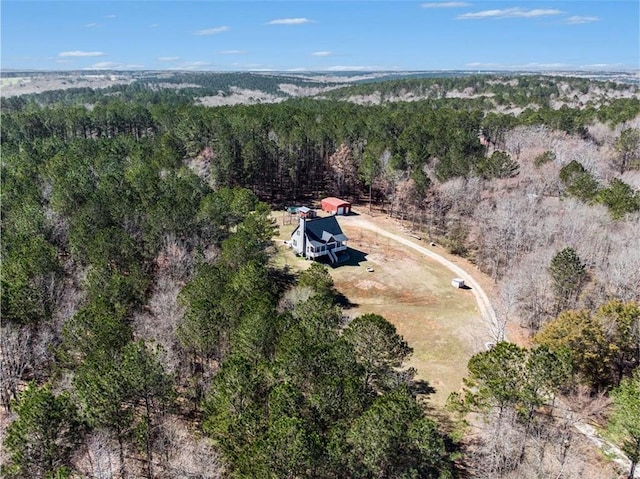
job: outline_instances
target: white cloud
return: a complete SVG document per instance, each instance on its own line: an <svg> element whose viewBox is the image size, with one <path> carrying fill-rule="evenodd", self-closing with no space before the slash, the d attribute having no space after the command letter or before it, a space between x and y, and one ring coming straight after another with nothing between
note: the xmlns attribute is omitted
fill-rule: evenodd
<svg viewBox="0 0 640 479"><path fill-rule="evenodd" d="M154 24L150 24L149 27L151 28L155 28L159 27L159 24L155 23Z"/></svg>
<svg viewBox="0 0 640 479"><path fill-rule="evenodd" d="M58 54L59 57L99 57L106 56L105 52L93 51L94 52L88 51L65 51Z"/></svg>
<svg viewBox="0 0 640 479"><path fill-rule="evenodd" d="M92 65L91 65L90 69L117 69L122 67L122 64L106 61L102 61L104 62L98 62Z"/></svg>
<svg viewBox="0 0 640 479"><path fill-rule="evenodd" d="M214 35L229 31L231 27L225 26L221 26L219 27L215 27L196 31L194 34L195 35L203 36Z"/></svg>
<svg viewBox="0 0 640 479"><path fill-rule="evenodd" d="M332 55L333 53L329 51L317 51L312 53L312 56L323 57L327 57Z"/></svg>
<svg viewBox="0 0 640 479"><path fill-rule="evenodd" d="M105 15L104 18L111 19L117 18L115 14L107 14L109 15Z"/></svg>
<svg viewBox="0 0 640 479"><path fill-rule="evenodd" d="M486 68L499 67L500 65L496 63L480 62L472 62L470 63L466 63L465 66L477 68Z"/></svg>
<svg viewBox="0 0 640 479"><path fill-rule="evenodd" d="M264 66L263 64L257 63L247 63L236 62L232 63L232 66L237 67L241 67L247 69L254 69L263 68Z"/></svg>
<svg viewBox="0 0 640 479"><path fill-rule="evenodd" d="M273 25L296 25L309 23L313 23L314 21L307 18L284 18L280 19L276 19L269 22L266 24Z"/></svg>
<svg viewBox="0 0 640 479"><path fill-rule="evenodd" d="M451 8L466 7L471 5L470 3L457 1L450 1L448 2L430 2L421 4L421 8Z"/></svg>
<svg viewBox="0 0 640 479"><path fill-rule="evenodd" d="M532 62L521 64L504 64L489 62L473 62L469 63L466 63L465 66L473 68L497 69L512 70L538 70L561 69L573 68L573 66L568 64L556 62L557 63L546 63Z"/></svg>
<svg viewBox="0 0 640 479"><path fill-rule="evenodd" d="M125 64L106 61L98 62L88 67L84 68L86 70L127 70L142 69L146 67L141 64Z"/></svg>
<svg viewBox="0 0 640 479"><path fill-rule="evenodd" d="M223 51L219 51L218 54L225 55L242 55L247 53L247 51L243 50L227 50Z"/></svg>
<svg viewBox="0 0 640 479"><path fill-rule="evenodd" d="M570 16L566 21L567 24L584 24L599 21L599 18L594 16Z"/></svg>
<svg viewBox="0 0 640 479"><path fill-rule="evenodd" d="M516 7L515 8L499 9L487 10L476 12L471 12L459 15L456 18L460 20L473 19L484 19L491 18L495 19L514 18L533 18L537 17L558 15L564 13L560 10L556 9L534 9L530 10Z"/></svg>
<svg viewBox="0 0 640 479"><path fill-rule="evenodd" d="M581 65L579 67L580 69L591 70L602 70L621 69L626 69L630 66L618 63L613 64L605 63L597 63L593 64Z"/></svg>
<svg viewBox="0 0 640 479"><path fill-rule="evenodd" d="M513 68L524 69L553 69L570 68L571 65L564 63L554 62L556 63L543 63L531 62L525 64L513 65Z"/></svg>
<svg viewBox="0 0 640 479"><path fill-rule="evenodd" d="M384 68L379 66L365 66L343 65L335 65L326 69L329 71L372 71L385 70L389 70L388 68Z"/></svg>
<svg viewBox="0 0 640 479"><path fill-rule="evenodd" d="M180 59L180 57L176 56L164 56L162 57L158 57L157 60L163 62L171 62L176 61Z"/></svg>
<svg viewBox="0 0 640 479"><path fill-rule="evenodd" d="M205 61L192 61L188 62L184 62L178 65L171 67L170 70L202 70L206 67L210 65L210 63Z"/></svg>
<svg viewBox="0 0 640 479"><path fill-rule="evenodd" d="M89 23L84 25L86 26L84 27L90 28L94 27L98 27L100 25L97 23Z"/></svg>

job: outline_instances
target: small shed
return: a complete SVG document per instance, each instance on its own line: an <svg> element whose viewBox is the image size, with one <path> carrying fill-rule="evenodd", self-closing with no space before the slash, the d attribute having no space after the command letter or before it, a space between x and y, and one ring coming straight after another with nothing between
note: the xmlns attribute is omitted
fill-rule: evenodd
<svg viewBox="0 0 640 479"><path fill-rule="evenodd" d="M455 278L451 281L451 285L456 288L464 288L465 284L464 285L464 280L460 278Z"/></svg>
<svg viewBox="0 0 640 479"><path fill-rule="evenodd" d="M298 208L298 213L300 218L310 219L316 217L316 211L305 206Z"/></svg>
<svg viewBox="0 0 640 479"><path fill-rule="evenodd" d="M346 215L350 214L351 210L351 203L341 199L333 197L328 197L321 200L321 204L322 210L328 213L338 215Z"/></svg>

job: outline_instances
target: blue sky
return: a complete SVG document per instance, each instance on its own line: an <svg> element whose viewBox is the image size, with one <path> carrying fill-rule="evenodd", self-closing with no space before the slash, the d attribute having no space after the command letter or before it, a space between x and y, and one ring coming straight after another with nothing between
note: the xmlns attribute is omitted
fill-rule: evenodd
<svg viewBox="0 0 640 479"><path fill-rule="evenodd" d="M541 1L465 1L461 0L423 1L268 1L65 1L1 0L1 67L55 70L88 69L134 69L239 71L252 70L296 71L399 70L485 70L640 69L640 4L639 0Z"/></svg>

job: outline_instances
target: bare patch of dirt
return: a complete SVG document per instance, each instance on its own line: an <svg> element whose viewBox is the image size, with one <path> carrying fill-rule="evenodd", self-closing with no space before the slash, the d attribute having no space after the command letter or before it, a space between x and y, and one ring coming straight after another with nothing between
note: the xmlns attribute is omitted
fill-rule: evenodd
<svg viewBox="0 0 640 479"><path fill-rule="evenodd" d="M256 90L243 89L236 87L231 87L231 93L220 93L214 96L208 96L200 97L197 101L197 103L207 106L218 106L244 104L271 103L278 103L285 100L287 98Z"/></svg>
<svg viewBox="0 0 640 479"><path fill-rule="evenodd" d="M113 85L128 84L134 81L133 78L109 72L104 74L90 75L54 74L39 76L19 77L3 78L1 82L0 97L10 97L24 94L39 93L51 90L64 90L72 88L106 88Z"/></svg>
<svg viewBox="0 0 640 479"><path fill-rule="evenodd" d="M324 87L306 87L298 85L290 84L280 84L279 89L283 92L289 95L297 97L301 97L312 96L342 87L342 85L335 85Z"/></svg>
<svg viewBox="0 0 640 479"><path fill-rule="evenodd" d="M383 291L387 290L389 288L387 286L376 281L366 280L361 280L357 282L355 286L359 289L364 290L369 290L374 289L378 290Z"/></svg>

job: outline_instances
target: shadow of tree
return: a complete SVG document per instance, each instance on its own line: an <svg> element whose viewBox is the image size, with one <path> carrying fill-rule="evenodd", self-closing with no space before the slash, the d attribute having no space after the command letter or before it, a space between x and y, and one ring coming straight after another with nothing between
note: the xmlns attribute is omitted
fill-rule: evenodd
<svg viewBox="0 0 640 479"><path fill-rule="evenodd" d="M336 292L334 300L335 302L340 308L345 309L349 309L354 308L359 306L359 304L358 303L354 303L351 301L343 294L339 292Z"/></svg>
<svg viewBox="0 0 640 479"><path fill-rule="evenodd" d="M428 381L424 380L415 380L411 382L410 388L413 394L420 395L430 395L435 393L436 389L430 385Z"/></svg>

